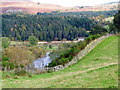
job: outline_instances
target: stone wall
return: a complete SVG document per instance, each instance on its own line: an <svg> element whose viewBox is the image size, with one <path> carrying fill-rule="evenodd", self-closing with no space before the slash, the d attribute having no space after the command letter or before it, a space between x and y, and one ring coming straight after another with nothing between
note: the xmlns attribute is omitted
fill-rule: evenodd
<svg viewBox="0 0 120 90"><path fill-rule="evenodd" d="M34 71L32 70L32 73L37 73L38 71L41 72L42 71L46 72L46 71L53 71L54 72L55 71L63 70L64 68L66 68L78 62L80 60L93 49L101 42L106 38L112 35L106 35L106 36L103 36L97 39L96 39L87 45L84 50L84 49L78 53L79 54L72 59L70 62L65 64L65 65L59 65L54 67L46 67L41 69L34 70ZM30 70L31 71L31 70ZM36 71L37 71L37 72Z"/></svg>

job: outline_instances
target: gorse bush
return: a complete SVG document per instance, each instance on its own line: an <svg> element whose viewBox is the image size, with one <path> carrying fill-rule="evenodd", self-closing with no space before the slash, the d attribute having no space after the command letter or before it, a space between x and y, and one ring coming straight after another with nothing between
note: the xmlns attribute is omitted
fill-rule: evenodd
<svg viewBox="0 0 120 90"><path fill-rule="evenodd" d="M63 65L67 63L72 60L72 58L78 54L79 52L85 48L87 44L88 44L93 40L98 39L96 38L100 37L100 35L91 35L88 37L83 41L81 41L72 46L71 48L63 50L61 53L59 53L58 57L53 60L49 65L49 67L51 67L59 65Z"/></svg>

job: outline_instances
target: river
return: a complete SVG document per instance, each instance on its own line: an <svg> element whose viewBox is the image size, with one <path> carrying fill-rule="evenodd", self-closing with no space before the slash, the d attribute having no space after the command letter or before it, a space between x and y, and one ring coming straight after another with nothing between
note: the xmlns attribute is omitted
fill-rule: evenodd
<svg viewBox="0 0 120 90"><path fill-rule="evenodd" d="M38 69L42 68L49 65L49 64L52 60L51 61L49 54L51 53L50 52L46 53L46 56L45 57L39 58L33 62L34 67Z"/></svg>

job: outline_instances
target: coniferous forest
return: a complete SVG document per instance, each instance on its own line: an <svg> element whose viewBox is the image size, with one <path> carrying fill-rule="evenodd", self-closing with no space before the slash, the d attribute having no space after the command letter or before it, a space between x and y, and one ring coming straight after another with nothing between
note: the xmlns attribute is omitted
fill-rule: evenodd
<svg viewBox="0 0 120 90"><path fill-rule="evenodd" d="M67 16L61 17L63 16L42 16L38 15L28 16L22 16L12 15L6 16L8 15L3 15L3 30L2 35L5 37L12 37L16 40L20 40L25 41L23 40L28 40L29 36L35 35L33 36L35 36L40 40L50 41L55 40L61 40L63 39L72 40L78 37L83 36L88 36L88 33L86 31L90 30L95 24L93 23L95 22L87 18L73 17Z"/></svg>
<svg viewBox="0 0 120 90"><path fill-rule="evenodd" d="M69 13L60 13L56 12L46 13L39 13L38 11L37 15L19 14L4 14L2 20L3 24L2 25L2 33L3 37L9 37L13 40L18 41L27 41L30 36L34 36L37 37L38 40L45 41L53 41L66 39L67 40L73 40L78 37L87 37L88 35L88 31L89 31L95 26L99 23L98 22L92 19L89 18L94 17L96 17L100 15L100 14L104 16L101 17L106 17L113 16L116 11L106 11L102 12L85 12L77 13L73 12Z"/></svg>
<svg viewBox="0 0 120 90"><path fill-rule="evenodd" d="M42 4L41 0L37 0L37 2L31 2L36 0L4 0L2 7L3 7L1 15L1 40L0 45L1 43L0 54L1 52L0 59L0 68L1 80L2 84L1 84L0 88L51 88L110 88L118 88L118 77L119 79L118 70L118 49L119 45L118 44L120 36L120 10L117 10L117 2L110 2L93 6L88 6L86 1L86 6L79 6L80 4L82 5L82 1L76 6L70 7L66 7L60 6L56 4ZM67 5L73 0L68 0L68 3L65 4ZM92 3L98 4L95 2L89 2ZM67 0L62 0L66 2ZM74 4L76 1L74 0Z"/></svg>

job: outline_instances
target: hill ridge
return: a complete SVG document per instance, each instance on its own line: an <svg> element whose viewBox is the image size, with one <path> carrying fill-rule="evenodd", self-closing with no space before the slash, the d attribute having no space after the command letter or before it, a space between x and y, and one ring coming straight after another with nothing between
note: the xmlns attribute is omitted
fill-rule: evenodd
<svg viewBox="0 0 120 90"><path fill-rule="evenodd" d="M111 4L112 3L103 5L89 6L84 6L66 7L54 4L48 4L36 3L29 0L23 1L25 0L19 1L15 1L15 0L8 2L9 0L5 1L1 1L3 2L1 6L3 9L0 13L5 13L9 13L7 12L7 10L17 10L17 7L21 7L22 11L20 12L24 12L32 14L37 14L37 12L42 12L40 13L46 12L48 13L53 11L60 10L62 12L74 12L89 11L109 11L116 10L118 9L118 5L117 3ZM14 7L11 9L9 9L9 7ZM8 9L4 9L4 8L6 8ZM12 13L12 12L8 12L10 13Z"/></svg>

